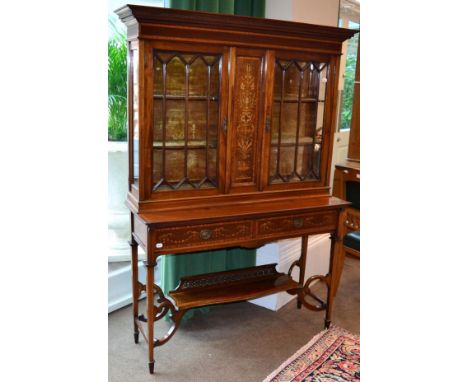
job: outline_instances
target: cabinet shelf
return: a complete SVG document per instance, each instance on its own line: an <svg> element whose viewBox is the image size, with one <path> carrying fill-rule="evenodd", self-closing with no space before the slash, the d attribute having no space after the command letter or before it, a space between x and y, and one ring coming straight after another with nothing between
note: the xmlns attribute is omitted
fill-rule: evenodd
<svg viewBox="0 0 468 382"><path fill-rule="evenodd" d="M176 304L178 308L183 310L210 305L241 301L252 299L283 291L297 290L301 288L300 284L292 279L289 275L282 273L278 273L275 268L276 264L267 264L267 265L222 272L213 273L202 275L185 277L181 278L180 283L176 290L169 292L169 294Z"/></svg>
<svg viewBox="0 0 468 382"><path fill-rule="evenodd" d="M282 137L280 145L281 147L286 146L296 146L296 138L294 137ZM301 137L298 141L297 145L299 146L310 145L314 143L312 137ZM271 143L271 147L278 147L278 136L273 136L272 139ZM321 144L321 138L316 138L315 143L316 144Z"/></svg>
<svg viewBox="0 0 468 382"><path fill-rule="evenodd" d="M191 141L187 141L187 148L192 149L207 149L206 141L202 140L193 140ZM178 141L166 141L164 147L166 149L185 149L185 142L182 140ZM158 141L153 143L153 148L158 149L163 149L163 142ZM216 143L208 143L208 149L216 149L217 147Z"/></svg>
<svg viewBox="0 0 468 382"><path fill-rule="evenodd" d="M299 98L295 97L284 97L282 101L286 103L293 102L293 103L304 102L308 103L319 102L323 103L326 100L323 100L315 98L304 97L299 100ZM281 102L281 98L279 97L274 97L274 102Z"/></svg>
<svg viewBox="0 0 468 382"><path fill-rule="evenodd" d="M154 99L179 100L184 100L186 99L185 95L166 95L154 94L153 97ZM190 101L190 100L201 101L205 101L209 99L211 101L218 101L219 98L216 96L198 96L190 95L186 98Z"/></svg>

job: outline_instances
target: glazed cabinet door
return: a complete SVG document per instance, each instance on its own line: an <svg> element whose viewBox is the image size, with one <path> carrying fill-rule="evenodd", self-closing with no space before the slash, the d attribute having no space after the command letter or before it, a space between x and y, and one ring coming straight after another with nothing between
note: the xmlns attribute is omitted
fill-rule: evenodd
<svg viewBox="0 0 468 382"><path fill-rule="evenodd" d="M335 78L331 78L333 61L330 57L325 56L301 55L294 53L277 51L272 63L274 74L272 89L269 99L270 108L267 117L268 122L265 137L264 153L263 180L266 189L318 188L327 186L329 170L326 166L332 132L332 113L333 107L331 94Z"/></svg>
<svg viewBox="0 0 468 382"><path fill-rule="evenodd" d="M227 169L226 193L257 191L260 190L261 149L264 125L265 87L267 51L263 50L238 48L230 48L230 78L229 85L230 101L226 133L228 138Z"/></svg>
<svg viewBox="0 0 468 382"><path fill-rule="evenodd" d="M127 44L127 61L128 65L127 78L127 107L128 129L128 138L129 182L129 191L135 198L139 198L139 182L140 152L139 148L140 136L140 129L139 112L142 101L139 96L141 80L139 74L140 53L138 41L134 41Z"/></svg>
<svg viewBox="0 0 468 382"><path fill-rule="evenodd" d="M223 135L222 122L226 119L227 99L227 49L183 44L172 44L155 43L149 49L151 58L148 70L150 97L152 104L148 107L151 117L151 190L153 198L178 197L210 195L222 192L224 182L226 141Z"/></svg>

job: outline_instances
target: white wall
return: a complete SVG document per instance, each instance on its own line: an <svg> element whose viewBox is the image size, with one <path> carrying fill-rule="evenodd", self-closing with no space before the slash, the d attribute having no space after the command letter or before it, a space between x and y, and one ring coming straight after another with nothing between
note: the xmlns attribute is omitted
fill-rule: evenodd
<svg viewBox="0 0 468 382"><path fill-rule="evenodd" d="M266 264L277 263L276 271L287 273L292 263L300 257L301 249L301 238L283 240L265 245L257 250L257 261L256 265L262 265ZM329 269L329 257L331 245L330 236L327 234L309 236L308 247L308 252L305 275L305 280L314 275L322 275L327 273ZM288 294L287 292L281 292L279 293L252 300L250 302L274 311L278 310L283 306L296 297ZM291 274L294 280L299 281L299 270L296 266Z"/></svg>
<svg viewBox="0 0 468 382"><path fill-rule="evenodd" d="M293 17L292 9L293 7L293 0L266 0L265 9L265 16L266 18L283 20L292 21Z"/></svg>
<svg viewBox="0 0 468 382"><path fill-rule="evenodd" d="M339 0L266 0L266 12L265 16L269 18L300 22L323 25L334 26L338 26Z"/></svg>

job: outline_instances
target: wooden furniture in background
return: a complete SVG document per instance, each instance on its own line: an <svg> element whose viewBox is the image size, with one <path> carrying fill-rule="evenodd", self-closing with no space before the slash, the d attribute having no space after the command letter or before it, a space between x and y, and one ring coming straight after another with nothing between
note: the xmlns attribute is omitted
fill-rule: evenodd
<svg viewBox="0 0 468 382"><path fill-rule="evenodd" d="M347 161L336 165L333 183L333 194L334 196L351 202L351 205L346 208L345 212L344 227L345 235L351 232L360 230L360 162ZM359 256L359 252L349 246L345 246L345 252L355 256Z"/></svg>
<svg viewBox="0 0 468 382"><path fill-rule="evenodd" d="M115 11L128 28L129 189L126 203L131 210L134 337L137 343L141 332L149 344L149 371L154 372L154 348L167 342L175 332L188 309L214 304L245 300L283 291L298 296L298 305L314 310L326 310L325 325L330 326L333 301L337 290L344 259L342 249L344 209L349 203L331 196L329 185L337 88L337 77L342 43L356 32L338 28L254 18L128 5ZM166 295L154 281L154 267L159 256L238 246L254 248L275 240L302 236L302 254L286 274L276 272L275 264L183 278L177 288ZM304 280L308 235L330 232L332 242L329 273ZM154 323L168 313L174 324L165 337L154 339ZM146 251L147 285L138 282L137 245ZM327 288L327 296L318 296L309 288L314 281L324 282ZM145 291L147 296L146 314L138 314L138 298ZM300 277L296 281L290 274L297 265Z"/></svg>
<svg viewBox="0 0 468 382"><path fill-rule="evenodd" d="M360 161L360 40L358 40L358 48L356 68L352 111L349 136L348 156L347 159L349 161Z"/></svg>

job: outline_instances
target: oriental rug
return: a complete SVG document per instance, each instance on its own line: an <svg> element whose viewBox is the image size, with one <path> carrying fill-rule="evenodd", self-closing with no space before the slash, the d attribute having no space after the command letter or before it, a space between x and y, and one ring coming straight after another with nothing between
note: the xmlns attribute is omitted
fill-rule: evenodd
<svg viewBox="0 0 468 382"><path fill-rule="evenodd" d="M360 380L360 339L358 335L354 335L343 329L332 326L330 329L322 331L266 378L263 382L300 382L304 381L311 382L352 382Z"/></svg>

